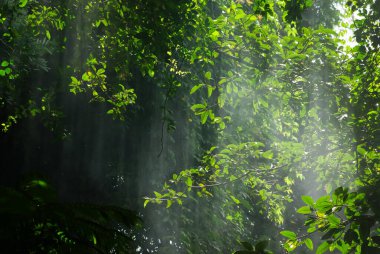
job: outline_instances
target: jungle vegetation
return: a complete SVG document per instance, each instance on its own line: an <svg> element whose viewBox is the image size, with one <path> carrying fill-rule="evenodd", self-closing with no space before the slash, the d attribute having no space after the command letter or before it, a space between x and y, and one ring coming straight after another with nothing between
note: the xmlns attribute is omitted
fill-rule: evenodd
<svg viewBox="0 0 380 254"><path fill-rule="evenodd" d="M0 253L318 253L380 253L380 0L127 0L0 0L0 185Z"/></svg>

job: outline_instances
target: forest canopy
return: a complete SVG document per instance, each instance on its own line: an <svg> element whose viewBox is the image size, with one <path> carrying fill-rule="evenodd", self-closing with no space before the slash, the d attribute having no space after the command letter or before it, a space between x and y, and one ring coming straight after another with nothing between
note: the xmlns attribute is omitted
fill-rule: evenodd
<svg viewBox="0 0 380 254"><path fill-rule="evenodd" d="M2 152L0 179L0 252L13 253L315 253L380 253L380 109L380 0L333 1L311 0L142 0L1 0L0 6L0 144Z"/></svg>

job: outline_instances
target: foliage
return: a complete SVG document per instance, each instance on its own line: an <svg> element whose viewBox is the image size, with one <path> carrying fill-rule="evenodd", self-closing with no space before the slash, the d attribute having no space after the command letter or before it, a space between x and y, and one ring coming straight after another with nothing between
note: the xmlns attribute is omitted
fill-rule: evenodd
<svg viewBox="0 0 380 254"><path fill-rule="evenodd" d="M333 196L323 196L314 202L310 196L302 196L302 200L307 204L296 211L307 216L305 223L307 227L307 233L297 236L296 233L289 231L283 231L280 233L288 239L284 247L290 252L304 243L310 250L313 250L313 241L308 237L315 232L323 232L322 242L316 249L316 253L324 253L328 250L333 251L336 249L343 253L378 253L380 249L379 238L379 230L375 225L379 220L379 216L370 212L370 207L366 202L364 193L348 192L348 189L340 187L334 191Z"/></svg>
<svg viewBox="0 0 380 254"><path fill-rule="evenodd" d="M280 253L282 236L286 237L285 250L292 251L303 244L311 251L369 252L378 247L378 226L379 146L379 0L340 1L280 0L237 0L129 1L75 0L65 1L7 0L0 3L0 102L3 148L13 150L11 159L25 153L25 161L34 156L33 167L58 168L56 172L46 169L63 185L71 182L79 169L84 168L75 180L80 183L91 182L86 174L97 177L92 191L138 207L147 206L146 213L155 214L143 233L132 236L141 251L164 252L166 247L173 252L206 253L228 253L238 248L236 240L245 248L235 253L267 253L266 248ZM125 223L117 216L128 216L116 207L89 206L74 206L58 203L54 198L31 195L31 199L23 197L30 191L45 190L44 195L53 194L42 181L25 185L22 192L4 188L4 204L15 200L18 206L25 206L25 228L22 223L14 230L23 230L34 240L24 248L69 249L73 251L78 246L96 251L110 252L120 244L116 238L124 233L113 226ZM301 198L306 203L297 212L306 216L307 233L301 235L298 229L305 217L295 214L293 207L298 206ZM17 170L26 170L26 163L9 159ZM78 233L74 222L79 216L83 230ZM310 235L318 231L324 233L320 241ZM149 235L149 226L159 228L156 235ZM17 213L16 207L4 212L8 217ZM26 136L32 140L23 147L21 138ZM59 141L47 135L51 130L59 137ZM136 201L141 195L146 195L143 205ZM351 31L353 35L349 44L346 34ZM158 187L163 177L167 179L162 188ZM159 245L167 238L170 246ZM41 210L46 216L38 217L36 212ZM128 120L122 124L111 119ZM162 209L152 203L165 204ZM74 187L78 194L82 185ZM47 237L49 243L39 243ZM123 248L131 247L129 240ZM154 149L159 142L160 151ZM115 222L108 224L107 217ZM246 240L258 243L250 245Z"/></svg>
<svg viewBox="0 0 380 254"><path fill-rule="evenodd" d="M130 231L141 222L134 212L120 207L99 205L84 203L69 203L59 202L50 186L42 179L36 178L28 181L18 189L2 187L0 198L0 220L2 225L0 233L1 250L5 252L20 253L107 253L114 251L128 253L134 253L134 246Z"/></svg>
<svg viewBox="0 0 380 254"><path fill-rule="evenodd" d="M356 159L361 163L360 154L368 154L351 134L358 133L358 129L351 129L366 112L355 112L355 98L362 99L362 93L356 91L360 86L366 92L368 88L368 79L363 87L352 73L374 73L374 69L370 71L353 70L351 66L358 58L351 58L358 48L340 47L342 43L337 32L326 27L305 25L305 23L282 23L277 20L282 15L289 22L300 19L300 9L294 11L293 7L302 8L311 7L311 3L292 7L290 1L274 3L268 1L263 5L256 3L221 5L219 13L213 9L212 18L200 16L203 21L196 22L196 38L205 38L202 42L204 46L198 46L192 50L193 54L188 61L192 73L196 73L194 86L189 90L191 95L201 93L202 101L190 107L203 124L217 125L219 132L219 145L208 150L197 168L191 168L174 175L170 181L165 184L162 192L155 192L155 198L146 197L145 205L150 202L165 203L168 208L174 202L181 204L193 189L198 196L213 196L213 187L226 186L226 200L222 206L225 211L229 204L237 205L239 210L234 216L224 212L224 218L245 229L239 217L245 217L244 206L248 211L259 210L277 224L282 224L286 201L292 201L294 184L308 177L316 177L319 181L319 187L330 193L332 189L342 185L354 186L355 166L352 162ZM365 132L365 137L377 144L375 136L368 137L371 131ZM207 23L207 30L199 30L202 23ZM378 97L371 94L370 101L378 101ZM307 247L312 248L312 242L306 240ZM374 150L369 157L377 158ZM368 110L367 104L363 102L361 106ZM373 109L370 114L375 115L378 110ZM374 162L370 168L377 170ZM360 185L360 176L355 182ZM291 10L298 16L291 16ZM197 61L199 69L193 66ZM375 179L372 174L369 179Z"/></svg>
<svg viewBox="0 0 380 254"><path fill-rule="evenodd" d="M295 233L283 234L289 239L285 246L288 251L293 250L303 243L310 245L311 240L307 237L314 231L323 232L322 241L317 249L317 253L322 253L336 249L343 253L379 253L379 227L378 190L379 179L378 170L379 161L378 152L379 147L378 130L378 104L379 100L378 81L379 71L377 67L379 63L377 42L380 37L373 31L380 27L376 23L379 16L377 5L379 1L348 1L347 4L355 15L363 17L353 21L351 26L354 30L356 40L358 44L349 51L352 56L347 65L347 76L343 76L347 83L350 79L353 85L350 91L349 120L349 125L353 126L355 136L352 142L356 153L356 169L357 175L356 182L359 187L358 192L350 192L346 189L341 187L337 188L331 197L325 196L320 198L314 203L310 197L302 197L307 206L301 207L298 212L304 214L310 214L304 224L309 227L306 234L297 237Z"/></svg>

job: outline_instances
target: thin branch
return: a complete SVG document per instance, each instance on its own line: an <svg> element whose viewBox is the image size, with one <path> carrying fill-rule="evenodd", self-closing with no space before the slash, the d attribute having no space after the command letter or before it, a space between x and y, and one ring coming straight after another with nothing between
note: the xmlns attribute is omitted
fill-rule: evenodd
<svg viewBox="0 0 380 254"><path fill-rule="evenodd" d="M246 168L247 172L243 174L232 180L228 180L223 182L217 182L213 184L195 185L190 186L188 187L194 188L198 188L213 187L217 186L224 185L234 182L243 178L252 173L259 171L261 169L255 168L251 169L247 169ZM271 167L269 170L279 169L284 167L288 165L289 164L285 164L277 167Z"/></svg>

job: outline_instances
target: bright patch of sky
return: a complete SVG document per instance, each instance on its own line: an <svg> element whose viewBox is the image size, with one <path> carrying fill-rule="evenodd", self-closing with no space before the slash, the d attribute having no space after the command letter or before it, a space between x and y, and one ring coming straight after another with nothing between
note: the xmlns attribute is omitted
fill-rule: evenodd
<svg viewBox="0 0 380 254"><path fill-rule="evenodd" d="M339 37L344 41L344 43L340 45L344 47L347 46L351 48L357 45L357 43L355 39L353 30L351 27L352 24L353 26L354 20L359 18L357 15L353 14L354 15L348 14L347 8L342 3L338 3L334 5L336 8L341 14L340 16L341 20L338 25L334 26L334 30L338 33Z"/></svg>

